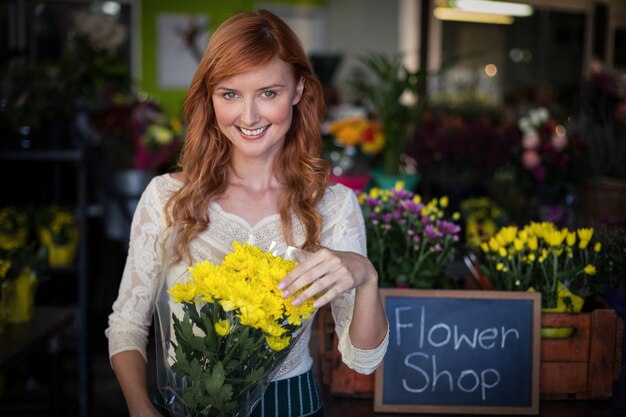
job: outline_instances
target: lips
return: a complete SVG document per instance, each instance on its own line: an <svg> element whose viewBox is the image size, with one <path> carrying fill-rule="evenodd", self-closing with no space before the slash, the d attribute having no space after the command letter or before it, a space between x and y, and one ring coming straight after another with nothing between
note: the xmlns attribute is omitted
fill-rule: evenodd
<svg viewBox="0 0 626 417"><path fill-rule="evenodd" d="M250 129L246 129L242 127L239 127L240 132L247 137L254 138L261 136L269 127L270 126L265 126L263 127L251 130Z"/></svg>

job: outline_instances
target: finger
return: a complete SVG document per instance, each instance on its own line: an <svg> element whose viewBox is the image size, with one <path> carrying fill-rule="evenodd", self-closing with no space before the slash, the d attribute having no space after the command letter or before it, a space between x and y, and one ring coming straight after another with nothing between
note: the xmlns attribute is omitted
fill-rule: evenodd
<svg viewBox="0 0 626 417"><path fill-rule="evenodd" d="M284 297L288 296L311 284L328 273L333 269L336 262L333 262L333 258L330 258L325 254L316 255L321 251L318 252L292 270L278 285L278 289L282 291Z"/></svg>
<svg viewBox="0 0 626 417"><path fill-rule="evenodd" d="M279 290L283 290L286 288L303 274L312 268L320 262L314 254L302 262L301 262L293 269L279 282L278 287Z"/></svg>
<svg viewBox="0 0 626 417"><path fill-rule="evenodd" d="M352 287L353 280L340 269L336 269L319 278L307 288L302 291L292 302L295 305L300 304L310 298L317 297L326 297L323 299L329 301L342 292Z"/></svg>

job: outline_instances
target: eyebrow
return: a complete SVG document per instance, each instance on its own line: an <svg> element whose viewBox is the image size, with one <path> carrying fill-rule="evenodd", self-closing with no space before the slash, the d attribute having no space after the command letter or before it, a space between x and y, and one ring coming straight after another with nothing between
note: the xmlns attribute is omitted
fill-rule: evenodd
<svg viewBox="0 0 626 417"><path fill-rule="evenodd" d="M255 91L262 91L272 89L280 88L284 88L286 86L283 84L270 84L272 85L265 86L258 89ZM235 88L232 88L227 86L219 85L215 88L215 91L239 91Z"/></svg>

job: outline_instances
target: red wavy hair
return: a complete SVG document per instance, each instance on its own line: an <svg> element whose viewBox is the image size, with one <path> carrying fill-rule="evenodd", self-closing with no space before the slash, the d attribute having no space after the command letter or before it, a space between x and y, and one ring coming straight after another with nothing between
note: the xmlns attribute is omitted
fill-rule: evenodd
<svg viewBox="0 0 626 417"><path fill-rule="evenodd" d="M231 152L230 143L217 126L212 100L212 95L216 85L233 76L243 73L268 62L276 56L291 66L296 82L301 79L305 83L302 97L294 108L292 124L287 134L282 151L274 162L274 170L282 169L280 177L285 179L284 188L279 204L281 223L286 242L293 246L292 213L296 216L303 226L306 236L302 249L313 250L318 248L323 219L315 207L323 196L329 173L329 166L320 156L322 145L320 127L324 111L323 92L321 84L313 72L299 39L286 23L270 12L263 10L237 14L220 25L212 35L193 79L184 104L184 113L187 124L187 134L178 163L185 185L168 199L168 225L180 226L181 232L175 238L175 252L189 258L189 242L209 226L208 205L226 191Z"/></svg>

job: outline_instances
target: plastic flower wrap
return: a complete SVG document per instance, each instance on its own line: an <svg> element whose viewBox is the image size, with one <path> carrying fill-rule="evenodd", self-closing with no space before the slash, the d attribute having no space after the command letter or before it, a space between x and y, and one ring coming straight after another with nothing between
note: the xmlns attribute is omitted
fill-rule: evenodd
<svg viewBox="0 0 626 417"><path fill-rule="evenodd" d="M233 242L233 248L219 264L204 260L194 263L184 275L170 286L166 282L157 304L160 355L159 388L173 416L248 416L261 397L272 378L316 312L311 299L298 306L291 305L296 294L284 299L277 283L298 263L290 259L295 248L270 252L248 243Z"/></svg>
<svg viewBox="0 0 626 417"><path fill-rule="evenodd" d="M459 217L458 213L453 214L451 218L446 217L445 210L448 205L448 197L434 198L427 202L422 201L421 196L404 189L402 183L398 182L393 190L372 188L369 193L361 194L359 198L364 215L367 237L368 255L379 275L381 287L396 287L428 289L433 288L450 288L455 286L446 274L445 267L453 258L455 251L455 243L459 241L461 227L454 222Z"/></svg>

